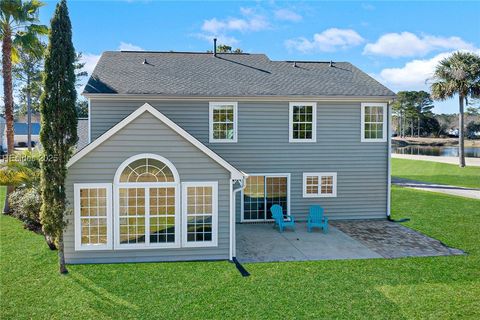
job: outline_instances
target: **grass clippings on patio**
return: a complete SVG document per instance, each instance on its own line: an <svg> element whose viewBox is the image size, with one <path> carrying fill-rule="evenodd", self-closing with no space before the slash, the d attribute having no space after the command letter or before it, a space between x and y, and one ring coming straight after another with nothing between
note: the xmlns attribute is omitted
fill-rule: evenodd
<svg viewBox="0 0 480 320"><path fill-rule="evenodd" d="M429 161L398 159L392 159L392 176L400 178L408 179L425 182L473 188L480 188L480 167L468 166L470 167L461 168L456 165Z"/></svg>
<svg viewBox="0 0 480 320"><path fill-rule="evenodd" d="M470 255L459 256L414 258L244 264L252 276L243 279L231 262L142 263L134 264L75 265L69 266L70 273L65 276L58 275L56 253L48 250L41 236L23 229L20 222L11 217L0 215L0 274L1 296L0 319L49 319L168 318L328 318L351 319L358 318L380 319L456 318L480 318L480 220L479 201L394 187L393 193L393 209L395 218L408 216L412 219L407 225L444 242L448 245L466 250Z"/></svg>

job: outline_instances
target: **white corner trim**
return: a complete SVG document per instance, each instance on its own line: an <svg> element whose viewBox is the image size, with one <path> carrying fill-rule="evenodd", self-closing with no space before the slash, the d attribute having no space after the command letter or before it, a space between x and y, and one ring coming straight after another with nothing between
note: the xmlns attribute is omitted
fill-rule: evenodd
<svg viewBox="0 0 480 320"><path fill-rule="evenodd" d="M361 128L360 126L361 134L361 142L387 142L387 103L380 103L376 102L368 103L362 102L361 105ZM365 123L365 107L367 107L368 106L379 107L383 107L383 138L381 139L369 139L365 138L365 129L364 131Z"/></svg>
<svg viewBox="0 0 480 320"><path fill-rule="evenodd" d="M91 111L91 101L92 100L88 99L88 128L87 126L88 134L88 143L91 143Z"/></svg>
<svg viewBox="0 0 480 320"><path fill-rule="evenodd" d="M238 102L209 102L209 143L236 143L238 135ZM213 136L213 110L217 107L222 106L226 106L224 105L232 106L234 114L234 123L233 121L234 134L233 139L215 139Z"/></svg>
<svg viewBox="0 0 480 320"><path fill-rule="evenodd" d="M337 195L337 172L304 172L303 175L303 198L317 198L336 197ZM306 179L310 176L318 177L319 182L318 187L318 193L316 194L307 194L306 189ZM321 191L321 178L323 177L332 177L333 179L333 189L331 194L322 194Z"/></svg>
<svg viewBox="0 0 480 320"><path fill-rule="evenodd" d="M387 133L388 131L387 156L387 214L386 212L387 217L390 217L391 213L391 149L392 143L391 145L392 131L392 115L391 104L388 104L387 108L388 112L388 128Z"/></svg>
<svg viewBox="0 0 480 320"><path fill-rule="evenodd" d="M242 179L246 175L238 170L194 137L149 104L146 103L140 107L95 140L77 153L71 158L67 164L67 168L75 163L93 150L111 137L127 125L145 112L149 112L158 119L192 144L231 173L232 179Z"/></svg>
<svg viewBox="0 0 480 320"><path fill-rule="evenodd" d="M289 105L289 143L305 143L316 142L317 138L317 102L307 102L290 102ZM293 106L312 106L312 139L293 139Z"/></svg>
<svg viewBox="0 0 480 320"><path fill-rule="evenodd" d="M218 246L218 181L196 182L182 182L182 247L214 247ZM188 196L187 187L212 187L212 240L203 242L191 242L187 241L188 225L187 226L188 220L187 211L188 207L187 204Z"/></svg>
<svg viewBox="0 0 480 320"><path fill-rule="evenodd" d="M112 226L112 183L78 183L74 185L74 213L75 251L112 250L113 248L113 241L112 237L113 233ZM106 188L106 205L107 235L107 243L104 245L81 245L81 224L80 201L80 189L92 189L94 188Z"/></svg>

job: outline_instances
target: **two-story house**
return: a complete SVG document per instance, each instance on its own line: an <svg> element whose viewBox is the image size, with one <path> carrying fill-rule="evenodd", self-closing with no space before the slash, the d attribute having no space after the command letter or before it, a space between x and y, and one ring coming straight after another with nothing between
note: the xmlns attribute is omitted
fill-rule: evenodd
<svg viewBox="0 0 480 320"><path fill-rule="evenodd" d="M297 220L305 219L310 205L322 204L329 219L385 219L389 214L390 200L389 143L389 104L394 98L394 93L354 66L347 62L273 61L263 54L221 54L178 52L104 52L83 92L89 103L89 144L73 156L68 165L67 194L72 210L65 236L65 250L67 263L232 259L235 255L235 224L267 221L271 219L270 206L280 204L287 215L294 215Z"/></svg>

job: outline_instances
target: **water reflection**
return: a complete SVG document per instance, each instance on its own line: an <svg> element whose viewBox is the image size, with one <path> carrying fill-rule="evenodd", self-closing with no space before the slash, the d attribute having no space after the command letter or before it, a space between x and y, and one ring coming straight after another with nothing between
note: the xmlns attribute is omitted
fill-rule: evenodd
<svg viewBox="0 0 480 320"><path fill-rule="evenodd" d="M400 154L415 155L443 156L447 156L458 157L458 147L454 146L408 146L404 147L392 147L392 153ZM465 147L465 157L473 157L480 158L480 147Z"/></svg>

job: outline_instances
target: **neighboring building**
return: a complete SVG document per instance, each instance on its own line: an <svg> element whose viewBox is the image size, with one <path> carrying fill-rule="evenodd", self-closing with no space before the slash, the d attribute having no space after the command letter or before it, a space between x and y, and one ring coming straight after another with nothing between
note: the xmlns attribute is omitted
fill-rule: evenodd
<svg viewBox="0 0 480 320"><path fill-rule="evenodd" d="M220 54L161 52L104 52L83 92L90 104L89 121L89 136L92 142L74 155L68 164L67 197L73 208L65 235L65 254L68 263L87 263L152 261L231 259L235 256L235 224L270 221L270 207L274 204L282 204L286 215L292 214L299 220L305 220L310 205L321 203L330 219L384 219L390 212L389 104L395 97L394 93L349 63L273 61L263 54Z"/></svg>
<svg viewBox="0 0 480 320"><path fill-rule="evenodd" d="M6 122L5 118L1 117L0 118L0 139L1 143L0 150L0 154L3 154L4 150L8 149L7 148L6 141Z"/></svg>
<svg viewBox="0 0 480 320"><path fill-rule="evenodd" d="M14 122L14 147L28 147L28 123ZM31 123L31 141L36 145L39 143L40 123ZM6 126L7 125L3 124L2 128L2 146L5 151L7 147ZM2 125L0 122L0 126Z"/></svg>

